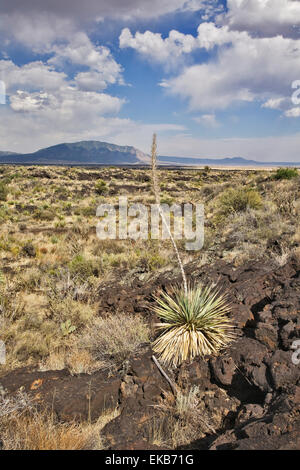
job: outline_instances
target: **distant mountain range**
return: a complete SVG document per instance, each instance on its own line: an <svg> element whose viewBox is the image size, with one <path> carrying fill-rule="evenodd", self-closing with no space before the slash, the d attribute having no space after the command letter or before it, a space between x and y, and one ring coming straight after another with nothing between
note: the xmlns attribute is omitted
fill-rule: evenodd
<svg viewBox="0 0 300 470"><path fill-rule="evenodd" d="M91 141L82 141L75 143L64 143L39 150L33 153L27 154L0 151L0 164L16 164L57 165L103 165L107 166L114 165L118 166L127 165L146 165L150 163L150 156L131 146L120 146L105 142ZM240 157L219 159L203 158L190 158L166 156L161 156L157 158L161 166L229 166L233 167L242 166L268 166L272 167L277 166L293 166L300 167L300 162L258 162L254 160L248 160Z"/></svg>
<svg viewBox="0 0 300 470"><path fill-rule="evenodd" d="M162 156L158 158L161 163L166 165L171 164L176 165L199 166L228 166L233 167L246 166L275 167L273 166L284 167L291 166L296 167L300 167L300 162L257 162L259 161L245 159L241 157L226 158L220 159L196 158L190 158Z"/></svg>
<svg viewBox="0 0 300 470"><path fill-rule="evenodd" d="M30 154L22 154L7 152L0 152L0 163L13 164L63 165L71 165L75 164L86 165L129 165L144 164L149 162L149 156L131 146L120 146L108 143L95 141L82 141L75 143L65 143L49 147Z"/></svg>

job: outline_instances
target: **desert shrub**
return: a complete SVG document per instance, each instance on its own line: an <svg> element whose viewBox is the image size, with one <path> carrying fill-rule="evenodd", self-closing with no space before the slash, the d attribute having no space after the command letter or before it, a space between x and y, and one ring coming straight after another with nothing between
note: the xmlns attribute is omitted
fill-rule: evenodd
<svg viewBox="0 0 300 470"><path fill-rule="evenodd" d="M34 258L36 255L36 249L33 244L29 242L24 245L22 249L22 253L25 257L26 256Z"/></svg>
<svg viewBox="0 0 300 470"><path fill-rule="evenodd" d="M197 408L198 402L199 387L194 385L191 389L184 393L181 391L178 392L176 396L176 403L175 403L177 415L182 418L189 418L193 414L194 414Z"/></svg>
<svg viewBox="0 0 300 470"><path fill-rule="evenodd" d="M189 287L186 293L183 288L173 288L170 293L162 292L160 297L156 297L156 304L154 307L154 311L162 321L155 326L163 333L154 341L153 349L160 357L163 363L176 367L186 360L192 361L196 356L203 356L217 353L232 341L233 337L232 331L233 327L230 320L227 315L229 311L229 307L224 296L221 295L211 287L206 287L198 286L194 288Z"/></svg>
<svg viewBox="0 0 300 470"><path fill-rule="evenodd" d="M277 192L278 191L275 191L272 198L278 208L279 212L284 215L288 215L286 214L293 215L296 211L296 197L297 197L296 193L293 189L285 191L284 188L280 188L281 190Z"/></svg>
<svg viewBox="0 0 300 470"><path fill-rule="evenodd" d="M144 254L146 255L141 257L138 264L147 271L154 271L168 264L168 259L157 253L152 253L151 251Z"/></svg>
<svg viewBox="0 0 300 470"><path fill-rule="evenodd" d="M39 289L41 286L42 280L44 279L43 272L37 267L33 267L28 269L21 272L20 273L18 277L17 285L18 289L26 289L30 290Z"/></svg>
<svg viewBox="0 0 300 470"><path fill-rule="evenodd" d="M61 299L52 293L49 293L49 309L52 314L54 320L58 322L61 332L63 336L67 336L73 333L76 329L86 325L91 319L94 315L94 310L91 305L73 299L72 293L66 295L64 299Z"/></svg>
<svg viewBox="0 0 300 470"><path fill-rule="evenodd" d="M84 255L78 254L73 258L69 264L69 268L70 272L72 275L76 275L83 279L85 279L92 276L98 276L99 274L99 266L96 259L88 259L83 256Z"/></svg>
<svg viewBox="0 0 300 470"><path fill-rule="evenodd" d="M95 186L95 191L98 195L102 195L106 193L107 191L107 185L102 179L98 180Z"/></svg>
<svg viewBox="0 0 300 470"><path fill-rule="evenodd" d="M8 193L8 189L5 183L1 182L0 183L0 201L6 201Z"/></svg>
<svg viewBox="0 0 300 470"><path fill-rule="evenodd" d="M137 253L132 253L131 256L128 256L128 253L123 252L125 253L116 253L108 254L104 253L101 259L102 267L103 271L113 268L132 269L136 266L138 259Z"/></svg>
<svg viewBox="0 0 300 470"><path fill-rule="evenodd" d="M8 210L8 209L9 208L1 206L3 207L0 207L0 222L3 223L7 220L8 220L9 215Z"/></svg>
<svg viewBox="0 0 300 470"><path fill-rule="evenodd" d="M161 204L165 204L172 205L174 203L174 199L168 195L163 195L160 200Z"/></svg>
<svg viewBox="0 0 300 470"><path fill-rule="evenodd" d="M34 216L35 219L43 221L50 221L54 220L56 216L56 212L55 211L50 209L46 209L40 208L35 211Z"/></svg>
<svg viewBox="0 0 300 470"><path fill-rule="evenodd" d="M285 179L289 180L299 176L298 170L295 168L279 168L273 176L274 179L277 180L283 180Z"/></svg>
<svg viewBox="0 0 300 470"><path fill-rule="evenodd" d="M91 206L86 206L88 207L83 207L79 209L79 214L75 214L77 215L81 215L85 217L95 216L96 214L96 208Z"/></svg>
<svg viewBox="0 0 300 470"><path fill-rule="evenodd" d="M110 254L119 254L124 253L127 249L125 242L121 243L120 240L100 240L96 239L94 244L93 251L93 255L98 256L104 253L109 255Z"/></svg>
<svg viewBox="0 0 300 470"><path fill-rule="evenodd" d="M235 189L229 188L221 195L220 200L220 207L222 215L227 215L231 213L238 212L242 212L248 209L258 209L262 206L262 202L260 194L256 190L244 188L239 189Z"/></svg>
<svg viewBox="0 0 300 470"><path fill-rule="evenodd" d="M86 332L81 338L80 345L91 352L95 359L103 361L108 360L112 360L116 363L120 363L136 350L141 343L145 343L149 341L149 327L143 318L138 315L132 316L122 313L111 315L104 318L97 318L87 327Z"/></svg>
<svg viewBox="0 0 300 470"><path fill-rule="evenodd" d="M49 345L51 340L51 336L54 334L52 322L48 322L48 325L44 324L43 327L44 332L38 329L42 327L41 322L36 321L35 329L33 329L33 318L25 318L24 322L20 322L14 326L16 329L15 334L16 336L13 348L13 356L21 362L31 359L39 360L45 357L49 354ZM46 329L49 325L49 330L47 333ZM27 329L31 326L32 329Z"/></svg>
<svg viewBox="0 0 300 470"><path fill-rule="evenodd" d="M4 283L2 277L2 281L0 285L0 321L1 317L13 320L19 317L23 314L24 304L22 300L18 294L9 286L4 277ZM1 334L4 332L1 330Z"/></svg>
<svg viewBox="0 0 300 470"><path fill-rule="evenodd" d="M6 280L5 276L2 270L0 268L0 286L5 284Z"/></svg>

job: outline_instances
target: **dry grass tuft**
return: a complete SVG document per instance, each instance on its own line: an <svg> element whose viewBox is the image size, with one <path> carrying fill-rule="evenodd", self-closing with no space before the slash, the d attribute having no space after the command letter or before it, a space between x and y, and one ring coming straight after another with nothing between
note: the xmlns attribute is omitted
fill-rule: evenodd
<svg viewBox="0 0 300 470"><path fill-rule="evenodd" d="M85 448L88 442L88 435L85 434L78 424L70 424L56 423L52 417L45 414L34 413L27 413L23 415L15 414L8 417L1 423L1 437L3 441L5 450L81 450Z"/></svg>
<svg viewBox="0 0 300 470"><path fill-rule="evenodd" d="M149 441L158 446L172 449L187 445L194 441L199 439L209 433L215 433L215 429L210 423L210 419L206 415L201 398L201 392L197 386L194 386L184 392L179 390L176 396L168 392L164 392L164 397L161 402L156 407L161 413L153 419L149 427Z"/></svg>
<svg viewBox="0 0 300 470"><path fill-rule="evenodd" d="M58 421L55 416L47 411L39 412L33 405L29 398L25 394L20 394L13 398L2 398L0 401L0 432L3 450L101 450L105 449L105 444L100 433L107 423L116 418L120 412L118 409L107 410L104 414L100 416L96 423L63 423Z"/></svg>
<svg viewBox="0 0 300 470"><path fill-rule="evenodd" d="M149 342L149 327L145 320L140 315L131 316L127 314L119 313L120 314L109 315L104 318L98 318L92 321L87 328L80 342L80 346L91 352L95 359L101 361L105 361L108 363L117 363L121 362L131 354L136 351L140 344Z"/></svg>

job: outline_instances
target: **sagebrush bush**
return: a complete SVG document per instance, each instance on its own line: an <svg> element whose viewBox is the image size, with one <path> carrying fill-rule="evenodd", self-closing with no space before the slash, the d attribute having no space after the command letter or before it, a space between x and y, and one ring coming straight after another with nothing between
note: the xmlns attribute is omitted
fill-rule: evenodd
<svg viewBox="0 0 300 470"><path fill-rule="evenodd" d="M6 201L8 193L8 189L5 183L1 182L0 183L0 200L2 201Z"/></svg>
<svg viewBox="0 0 300 470"><path fill-rule="evenodd" d="M98 180L95 186L95 192L100 195L102 195L106 193L107 191L107 186L106 182L100 179L101 180Z"/></svg>
<svg viewBox="0 0 300 470"><path fill-rule="evenodd" d="M221 212L225 215L236 212L242 212L248 209L259 209L262 205L262 200L260 195L257 191L252 189L244 188L235 189L229 188L224 192L220 198L220 208Z"/></svg>
<svg viewBox="0 0 300 470"><path fill-rule="evenodd" d="M124 313L109 315L107 317L94 319L87 328L85 333L80 342L80 346L90 351L96 360L105 361L116 363L120 363L136 350L141 343L149 342L149 328L146 322L141 316L137 315L131 316Z"/></svg>
<svg viewBox="0 0 300 470"><path fill-rule="evenodd" d="M273 176L274 179L277 180L283 180L285 179L289 180L299 176L298 170L295 168L279 168Z"/></svg>
<svg viewBox="0 0 300 470"><path fill-rule="evenodd" d="M96 260L94 259L88 259L83 256L84 255L78 254L72 260L69 264L69 268L70 272L72 275L76 275L85 280L89 277L94 276L98 276L99 274L99 266Z"/></svg>

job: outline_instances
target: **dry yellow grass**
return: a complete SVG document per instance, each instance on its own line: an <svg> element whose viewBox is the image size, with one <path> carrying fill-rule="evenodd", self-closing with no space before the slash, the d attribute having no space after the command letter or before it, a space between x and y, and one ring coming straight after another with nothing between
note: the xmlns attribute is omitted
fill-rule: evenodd
<svg viewBox="0 0 300 470"><path fill-rule="evenodd" d="M87 450L101 450L105 449L105 442L101 436L101 432L105 425L119 415L119 409L109 410L99 418L96 423L92 424L86 423L63 423L56 420L55 417L47 412L39 412L34 409L11 413L1 418L0 427L1 438L3 445L3 450Z"/></svg>
<svg viewBox="0 0 300 470"><path fill-rule="evenodd" d="M88 444L89 435L84 433L80 426L75 424L69 424L55 423L51 416L35 413L27 413L22 415L18 414L7 417L1 427L1 437L3 441L5 450L83 450Z"/></svg>
<svg viewBox="0 0 300 470"><path fill-rule="evenodd" d="M149 338L150 330L148 325L144 319L138 315L130 315L123 313L116 313L118 314L109 315L103 318L95 318L87 327L84 334L81 339L79 345L88 351L93 355L94 359L108 364L121 362L134 352L135 352L141 343L149 342Z"/></svg>

